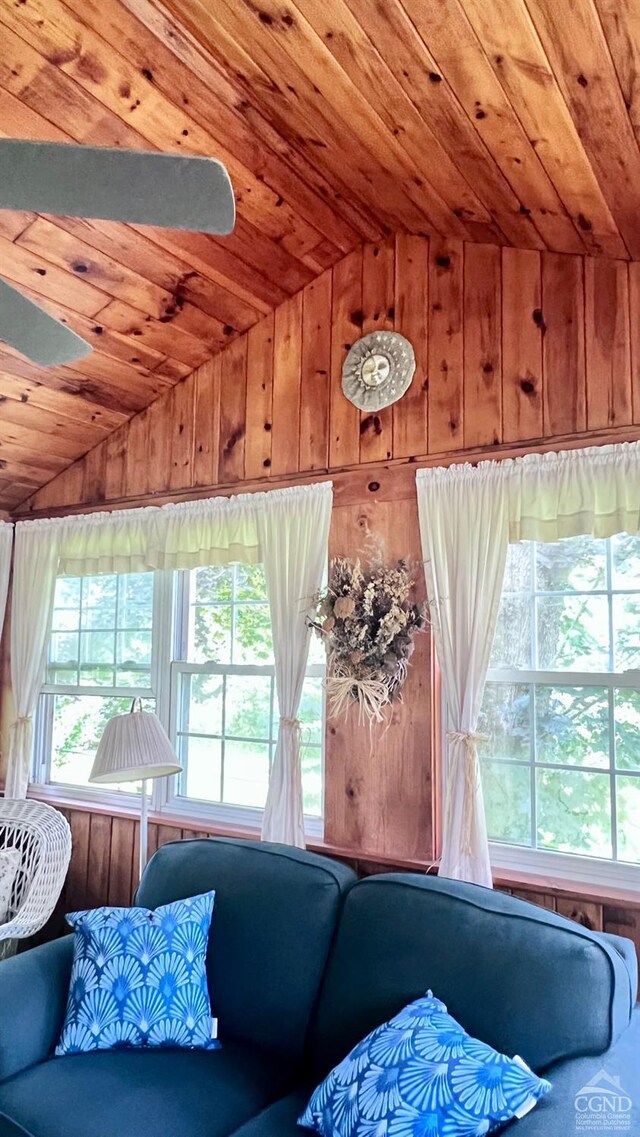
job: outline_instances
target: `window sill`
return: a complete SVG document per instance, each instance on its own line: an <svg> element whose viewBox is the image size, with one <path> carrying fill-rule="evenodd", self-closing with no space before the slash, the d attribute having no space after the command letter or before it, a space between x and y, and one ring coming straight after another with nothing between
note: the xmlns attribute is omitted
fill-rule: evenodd
<svg viewBox="0 0 640 1137"><path fill-rule="evenodd" d="M494 886L569 897L627 907L640 908L640 886L628 888L623 886L602 884L541 872L493 863ZM436 867L431 861L399 858L377 852L337 846L314 834L307 834L306 848L310 851L371 867L380 872L405 871L423 873L434 871ZM224 836L260 840L259 827L241 826L235 823L199 818L186 814L168 810L150 812L149 819L150 823L205 833L212 836ZM63 809L81 811L137 820L140 812L135 804L110 805L103 802L88 801L46 786L31 786L28 797L57 805Z"/></svg>
<svg viewBox="0 0 640 1137"><path fill-rule="evenodd" d="M131 795L132 801L121 801L122 794L99 795L90 791L74 793L62 786L31 784L28 793L29 798L53 805L65 810L81 811L137 821L140 816L140 800L138 795ZM228 820L220 816L210 817L201 807L197 810L177 810L168 806L160 810L149 807L148 823L224 836L235 836L260 840L261 816L257 817L255 824L242 823L232 816ZM309 826L306 836L308 848L315 848L318 841L322 842L322 818L313 817L304 819Z"/></svg>

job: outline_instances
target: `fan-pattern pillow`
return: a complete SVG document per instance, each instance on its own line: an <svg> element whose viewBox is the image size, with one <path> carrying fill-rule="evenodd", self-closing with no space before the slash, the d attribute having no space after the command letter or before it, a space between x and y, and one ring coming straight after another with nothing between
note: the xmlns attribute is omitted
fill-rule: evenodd
<svg viewBox="0 0 640 1137"><path fill-rule="evenodd" d="M372 1032L350 1052L314 1092L298 1124L315 1130L324 1137L427 1137L482 1137L515 1117L523 1116L550 1088L550 1083L537 1077L520 1058L511 1059L472 1037L447 1013L446 1006L429 992Z"/></svg>
<svg viewBox="0 0 640 1137"><path fill-rule="evenodd" d="M11 904L12 890L21 865L21 852L15 849L0 850L0 924L5 923L8 915Z"/></svg>
<svg viewBox="0 0 640 1137"><path fill-rule="evenodd" d="M211 1049L218 1048L216 1025L211 1013L205 962L215 893L211 892L168 904L154 911L142 908L101 908L69 914L66 920L75 931L74 954L65 1021L55 1055L59 1056L123 1047L169 1047Z"/></svg>

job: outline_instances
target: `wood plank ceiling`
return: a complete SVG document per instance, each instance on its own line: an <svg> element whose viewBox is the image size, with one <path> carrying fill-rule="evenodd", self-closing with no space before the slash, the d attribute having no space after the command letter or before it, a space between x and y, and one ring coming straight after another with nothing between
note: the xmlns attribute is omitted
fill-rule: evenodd
<svg viewBox="0 0 640 1137"><path fill-rule="evenodd" d="M212 154L227 164L237 194L238 224L229 238L0 211L0 273L94 344L94 354L68 367L39 368L0 344L0 508L11 508L134 414L364 240L400 230L529 248L640 259L640 10L635 0L322 0L0 0L0 136Z"/></svg>

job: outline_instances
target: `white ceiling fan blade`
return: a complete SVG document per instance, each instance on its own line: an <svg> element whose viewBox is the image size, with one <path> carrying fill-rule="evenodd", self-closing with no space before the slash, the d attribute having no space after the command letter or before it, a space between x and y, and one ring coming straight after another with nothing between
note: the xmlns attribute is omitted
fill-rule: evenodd
<svg viewBox="0 0 640 1137"><path fill-rule="evenodd" d="M0 139L0 208L25 210L44 213L127 222L223 235L232 232L235 221L235 200L229 176L224 166L215 159L188 155L79 146L72 144Z"/></svg>
<svg viewBox="0 0 640 1137"><path fill-rule="evenodd" d="M35 363L46 366L62 365L84 357L92 351L91 345L75 333L56 320L10 285L0 278L0 338Z"/></svg>

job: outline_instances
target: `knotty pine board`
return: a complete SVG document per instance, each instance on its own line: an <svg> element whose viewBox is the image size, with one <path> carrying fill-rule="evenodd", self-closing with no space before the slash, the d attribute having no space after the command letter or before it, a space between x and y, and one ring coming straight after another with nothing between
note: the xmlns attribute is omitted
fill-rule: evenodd
<svg viewBox="0 0 640 1137"><path fill-rule="evenodd" d="M19 509L24 513L149 498L157 494L276 482L308 475L391 463L490 457L506 446L513 451L633 438L640 423L640 277L637 265L620 261L398 234L394 242L368 243L345 257L202 366L56 477L56 464L65 460L51 455L50 482ZM409 337L416 352L416 373L408 393L398 404L375 415L363 415L342 395L341 371L348 348L363 332L391 327ZM38 405L47 409L46 392L37 388ZM18 446L20 426L9 444ZM168 382L154 372L154 383Z"/></svg>

